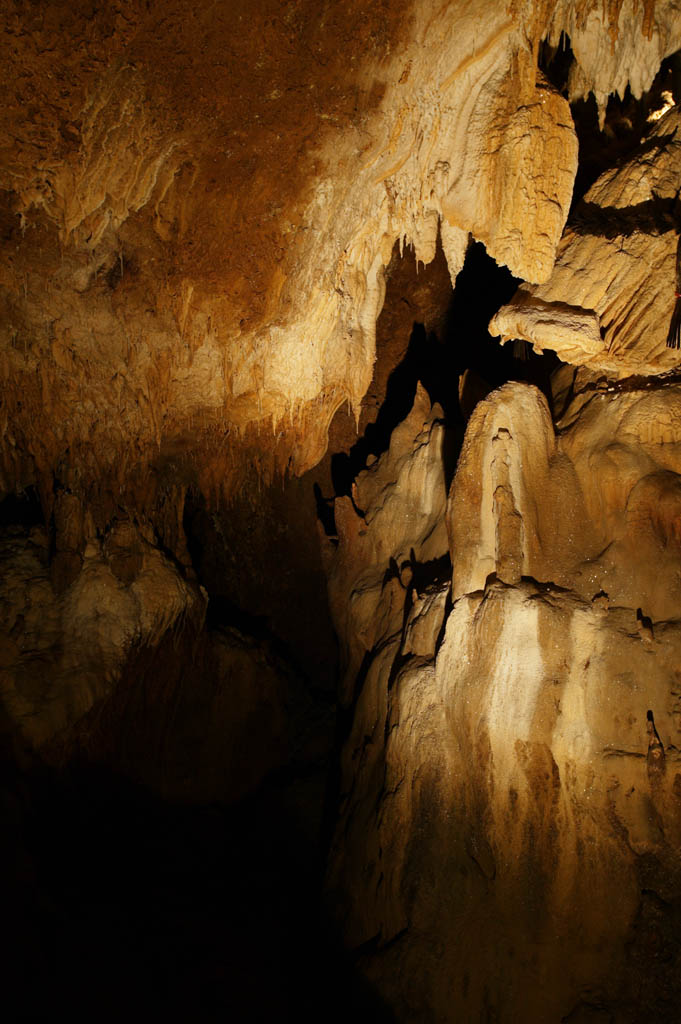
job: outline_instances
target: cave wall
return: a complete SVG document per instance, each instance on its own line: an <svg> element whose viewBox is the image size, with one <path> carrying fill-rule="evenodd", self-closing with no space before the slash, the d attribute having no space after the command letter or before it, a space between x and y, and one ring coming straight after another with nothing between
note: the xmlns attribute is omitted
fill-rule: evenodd
<svg viewBox="0 0 681 1024"><path fill-rule="evenodd" d="M556 351L564 361L616 379L636 373L657 374L672 371L677 365L676 353L665 344L677 291L676 266L679 223L679 110L673 106L667 111L663 102L654 113L665 114L646 126L648 131L626 158L600 176L578 205L560 243L551 279L537 287L522 285L510 303L498 311L489 329L503 339L522 338L541 351L544 347Z"/></svg>
<svg viewBox="0 0 681 1024"><path fill-rule="evenodd" d="M673 1014L676 1001L679 833L678 708L679 490L677 358L663 345L673 301L679 113L671 109L627 161L598 180L567 224L579 154L568 100L594 94L603 125L609 94L648 90L663 58L681 48L681 15L673 0L611 3L269 2L189 8L180 0L157 7L121 0L100 11L83 2L27 6L15 0L1 15L9 98L0 113L1 493L36 493L41 513L32 527L16 520L1 533L2 738L15 754L59 765L77 757L102 761L172 800L237 802L295 763L309 771L330 757L333 681L322 570L342 658L338 697L339 787L327 877L330 904L356 966L401 1020L637 1020L643 1012ZM489 394L484 382L461 403L469 422L452 487L448 489L449 423L421 386L385 453L378 441L333 509L334 528L298 558L313 527L312 486L328 504L335 481L327 441L346 450L379 413L392 365L407 352L413 322L441 323L443 282L455 284L472 239L523 282L491 326L492 334L556 351L564 361L548 397L517 381ZM435 275L402 317L389 300L383 327L375 328L387 291L409 262ZM540 42L556 49L567 32L574 57L564 96L537 67ZM320 706L309 681L327 691Z"/></svg>
<svg viewBox="0 0 681 1024"><path fill-rule="evenodd" d="M645 1013L674 1013L679 949L675 936L681 839L678 680L679 471L673 427L678 387L662 383L576 396L569 427L556 436L544 396L528 384L510 383L479 403L470 419L445 515L437 486L422 487L416 467L440 462L440 442L422 395L379 463L358 476L354 512L344 511L339 520L340 544L329 569L337 626L347 642L349 729L343 750L338 822L329 862L328 897L360 964L401 1019L581 1020L640 1020ZM371 544L372 527L381 515L390 520L380 531L383 551ZM666 445L650 439L650 425L665 422ZM448 521L450 565L439 529Z"/></svg>
<svg viewBox="0 0 681 1024"><path fill-rule="evenodd" d="M385 299L385 273L396 247L412 246L417 268L441 251L454 281L472 236L524 281L540 285L549 279L567 215L577 163L577 143L568 103L536 68L540 39L555 47L568 30L575 57L569 95L593 89L602 108L606 93L629 84L636 95L650 84L661 59L681 44L674 4L543 4L393 3L259 4L254 11L232 2L190 10L179 0L158 10L123 0L98 13L88 4L6 5L2 22L7 77L14 85L2 113L2 281L0 487L7 496L34 486L40 498L59 601L68 601L89 549L131 521L194 588L184 528L187 505L213 512L236 495L244 510L226 509L228 545L258 547L263 530L248 531L248 508L258 505L258 488L315 465L324 455L334 414L349 407L358 421L374 375L377 316ZM236 567L226 589L231 599L239 590L240 557L214 548L219 562Z"/></svg>

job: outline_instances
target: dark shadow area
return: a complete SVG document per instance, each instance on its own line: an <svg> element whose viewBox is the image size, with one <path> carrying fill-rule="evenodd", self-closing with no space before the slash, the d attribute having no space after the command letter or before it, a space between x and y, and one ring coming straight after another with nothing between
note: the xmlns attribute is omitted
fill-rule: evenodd
<svg viewBox="0 0 681 1024"><path fill-rule="evenodd" d="M446 371L433 384L433 400L447 402L446 412L448 420L462 415L458 399L458 379L466 370L475 372L492 390L511 380L527 380L535 384L537 368L544 358L532 355L529 359L517 359L512 344L502 345L489 334L488 325L494 314L511 299L520 283L506 267L501 267L488 255L483 243L473 242L469 247L463 267L457 278L448 310L443 344L446 351Z"/></svg>
<svg viewBox="0 0 681 1024"><path fill-rule="evenodd" d="M574 211L570 224L571 230L580 235L593 235L610 239L640 233L655 235L681 230L681 206L678 195L667 199L658 197L626 207L603 207L596 203L582 201Z"/></svg>
<svg viewBox="0 0 681 1024"><path fill-rule="evenodd" d="M571 104L572 115L579 142L579 161L573 194L573 208L577 205L591 186L604 171L626 161L634 150L645 152L646 146L653 150L664 144L663 139L651 139L642 145L643 138L651 129L650 114L664 105L663 93L669 93L677 104L681 103L681 51L677 51L664 60L648 92L639 98L634 97L628 85L622 98L615 94L609 97L602 131L599 125L597 104L592 93L584 100L579 100ZM539 67L556 89L567 99L569 74L574 58L569 36L562 32L558 46L553 48L544 40L539 49Z"/></svg>
<svg viewBox="0 0 681 1024"><path fill-rule="evenodd" d="M539 356L530 350L519 353L513 344L502 345L488 333L488 325L493 315L512 298L520 282L504 267L498 266L481 243L472 242L469 247L463 267L456 280L443 326L439 334L426 331L422 324L414 323L406 354L389 376L385 399L376 417L348 452L336 452L332 458L332 481L336 495L350 494L353 480L365 467L369 456L378 457L389 448L391 432L408 415L412 407L418 382L422 384L433 403L439 403L443 410L447 433L445 448L445 470L447 486L453 474L465 429L465 419L459 400L459 379L465 371L473 372L480 381L483 394L511 380L525 381L539 387L551 404L550 375L560 362L553 352Z"/></svg>
<svg viewBox="0 0 681 1024"><path fill-rule="evenodd" d="M419 563L416 559L412 548L411 566L413 571L412 584L419 595L430 589L440 587L451 581L452 569L451 557L449 551L437 558L424 562Z"/></svg>
<svg viewBox="0 0 681 1024"><path fill-rule="evenodd" d="M44 515L40 498L37 488L31 485L22 492L9 494L0 502L0 529L10 526L19 526L26 528L44 525Z"/></svg>
<svg viewBox="0 0 681 1024"><path fill-rule="evenodd" d="M325 526L335 532L333 511L303 478L292 478L281 484L250 490L246 487L229 504L211 505L200 492L188 491L183 514L183 526L193 570L209 595L208 620L210 626L232 625L272 644L307 680L311 688L335 692L337 672L337 643L331 622L317 531L317 520L320 503L326 512Z"/></svg>
<svg viewBox="0 0 681 1024"><path fill-rule="evenodd" d="M520 282L507 268L498 266L481 243L471 243L463 268L457 279L447 318L445 341L449 361L447 379L458 382L466 371L477 380L480 397L510 381L518 381L536 386L545 396L552 412L551 375L561 362L551 350L541 355L534 352L531 347L510 342L503 345L489 334L488 325L495 313L512 298ZM457 387L456 409L460 422L471 411L460 406ZM448 420L453 416L449 411Z"/></svg>
<svg viewBox="0 0 681 1024"><path fill-rule="evenodd" d="M10 1020L40 1020L64 1015L67 1020L298 1021L392 1020L390 1014L354 970L320 909L321 862L302 842L286 810L285 794L273 787L237 807L173 805L92 764L80 763L61 773L45 770L3 779L4 820L12 826L9 850L13 871L3 873L5 935L10 937L11 954L3 1003Z"/></svg>
<svg viewBox="0 0 681 1024"><path fill-rule="evenodd" d="M495 313L512 298L521 282L505 267L500 267L487 253L482 243L475 242L470 245L463 268L458 277L448 312L444 342L448 355L447 378L438 377L432 384L434 401L448 401L446 411L448 420L461 413L456 385L460 376L466 371L474 371L492 390L509 381L520 381L538 386L550 401L550 375L560 362L553 351L539 355L530 350L518 357L518 348L511 342L504 345L489 334L488 325ZM452 379L455 383L455 394L444 396L442 391Z"/></svg>
<svg viewBox="0 0 681 1024"><path fill-rule="evenodd" d="M422 324L414 324L406 354L402 362L393 370L388 379L385 399L374 422L368 425L364 434L352 447L348 453L337 453L332 457L331 468L332 481L336 495L349 494L355 476L366 464L367 458L371 455L378 457L388 449L392 432L408 415L412 407L418 382L429 375L430 363L438 364L439 344L435 335L428 336Z"/></svg>
<svg viewBox="0 0 681 1024"><path fill-rule="evenodd" d="M333 538L337 536L333 499L328 499L323 496L319 482L315 481L313 485L313 492L318 518L326 535Z"/></svg>

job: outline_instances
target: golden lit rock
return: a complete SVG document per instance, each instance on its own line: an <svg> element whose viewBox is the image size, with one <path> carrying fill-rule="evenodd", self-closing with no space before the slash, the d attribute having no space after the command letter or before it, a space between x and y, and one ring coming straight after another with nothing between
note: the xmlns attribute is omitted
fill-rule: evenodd
<svg viewBox="0 0 681 1024"><path fill-rule="evenodd" d="M0 679L3 831L11 847L0 877L9 892L10 979L30 1020L108 1000L105 1015L169 1018L361 1020L547 1022L675 1020L681 1003L680 607L681 597L681 404L677 352L667 349L679 231L681 22L677 0L218 0L213 4L6 0L0 20L6 90L0 110ZM343 954L320 914L321 864ZM503 350L483 335L493 311L492 334L519 343Z"/></svg>
<svg viewBox="0 0 681 1024"><path fill-rule="evenodd" d="M679 225L676 197L681 186L679 167L681 115L675 107L658 120L636 154L622 166L603 174L577 206L557 252L556 264L550 279L537 287L522 285L512 302L499 311L490 324L490 334L528 340L537 350L554 349L564 361L619 377L634 373L660 374L677 366L677 354L666 347L667 334L675 303L677 241Z"/></svg>
<svg viewBox="0 0 681 1024"><path fill-rule="evenodd" d="M544 33L572 32L581 88L642 90L649 84L661 59L680 44L671 4L610 9L604 16L565 4L545 7L419 3L332 5L320 22L315 4L281 17L276 3L254 13L232 3L190 13L176 0L161 15L130 0L92 19L86 6L57 3L31 13L23 33L21 4L5 11L4 38L16 93L2 111L3 282L4 336L0 366L4 390L2 470L6 488L41 482L67 452L85 480L142 471L166 452L238 449L244 432L279 465L301 472L323 456L331 416L347 400L357 412L373 373L375 320L383 300L383 274L396 240L414 245L418 261L433 259L438 229L453 279L462 265L469 232L520 277L537 283L548 278L569 205L577 155L568 104L537 74L532 50ZM214 472L206 465L204 487L212 490Z"/></svg>

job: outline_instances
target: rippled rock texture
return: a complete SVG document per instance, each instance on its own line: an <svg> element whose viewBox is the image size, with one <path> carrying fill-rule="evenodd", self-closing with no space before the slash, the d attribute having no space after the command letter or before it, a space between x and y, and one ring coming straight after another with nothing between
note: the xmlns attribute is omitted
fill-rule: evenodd
<svg viewBox="0 0 681 1024"><path fill-rule="evenodd" d="M539 350L554 349L563 361L618 378L634 373L660 374L677 366L678 357L666 347L667 333L675 304L677 247L681 219L678 201L681 178L679 167L681 116L675 106L654 124L633 155L622 165L602 175L576 207L559 247L555 266L549 281L538 286L522 286L510 304L500 310L489 325L491 334L527 340Z"/></svg>
<svg viewBox="0 0 681 1024"><path fill-rule="evenodd" d="M344 746L340 817L330 863L329 888L347 937L368 974L402 1019L564 1020L588 1012L627 1022L654 1008L671 1012L676 996L674 966L681 952L673 938L681 835L681 781L678 659L681 653L677 584L681 555L675 525L680 515L676 386L584 393L567 412L568 425L556 437L544 396L528 385L508 384L479 404L471 417L447 507L453 578L417 582L425 567L414 547L399 614L395 616L389 550L384 551L385 581L372 621L391 624L368 644L356 679L350 731ZM404 439L372 471L396 479L393 491L404 503L392 509L397 526L416 521L415 538L435 527L422 489L420 515L412 516L413 486L398 470ZM362 599L368 565L355 532L341 528L341 541L357 558L350 587L347 553L341 564L350 608ZM355 644L363 637L347 618L340 623ZM651 438L651 421L664 426L666 444ZM627 473L606 470L613 457ZM657 899L654 925L647 904ZM419 461L427 458L414 433ZM436 435L429 442L431 456L437 456ZM655 952L656 944L665 949L665 964Z"/></svg>
<svg viewBox="0 0 681 1024"><path fill-rule="evenodd" d="M110 489L153 507L168 462L179 461L207 494L232 493L252 460L267 479L277 466L301 472L323 456L331 416L348 401L357 413L373 373L376 319L384 297L384 272L396 242L413 244L419 262L433 259L438 231L453 279L462 265L470 233L518 276L534 284L548 280L569 207L577 158L577 143L567 102L537 71L536 50L542 37L557 45L562 30L569 31L575 55L572 96L595 88L600 103L610 90L647 89L663 57L681 46L681 32L673 3L612 3L602 11L589 4L385 2L324 3L225 3L191 9L181 0L151 10L136 0L119 0L100 13L81 2L32 6L6 4L1 25L10 91L0 122L3 331L0 352L3 489L35 484L48 494L54 476L80 497Z"/></svg>

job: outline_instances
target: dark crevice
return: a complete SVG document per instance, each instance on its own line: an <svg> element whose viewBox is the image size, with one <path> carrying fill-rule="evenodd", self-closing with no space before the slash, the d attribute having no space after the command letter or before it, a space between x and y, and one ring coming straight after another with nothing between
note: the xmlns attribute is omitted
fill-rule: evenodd
<svg viewBox="0 0 681 1024"><path fill-rule="evenodd" d="M19 526L23 529L44 525L44 517L41 499L37 487L30 485L22 492L8 494L0 503L0 529L12 526Z"/></svg>
<svg viewBox="0 0 681 1024"><path fill-rule="evenodd" d="M664 140L655 137L643 142L652 125L648 118L651 112L662 107L664 93L670 93L677 104L681 103L681 50L665 58L648 92L639 98L634 97L628 85L622 98L614 94L608 98L603 129L599 129L597 104L591 92L587 98L573 102L571 108L579 143L579 161L573 195L573 209L603 172L627 160L634 150L638 152L655 149L664 144ZM538 64L540 69L556 89L567 99L570 72L575 60L569 36L562 32L558 46L553 48L546 40L540 46Z"/></svg>
<svg viewBox="0 0 681 1024"><path fill-rule="evenodd" d="M412 558L410 563L413 571L412 583L418 594L422 594L429 590L440 587L451 579L452 571L451 557L449 552L425 562L417 562L412 549Z"/></svg>
<svg viewBox="0 0 681 1024"><path fill-rule="evenodd" d="M662 92L670 92L677 103L681 102L681 53L675 53L664 61L648 92L639 99L633 96L628 85L623 97L612 96L608 99L603 130L599 130L597 105L592 93L587 99L577 101L571 105L574 122L579 141L579 161L573 193L573 210L604 171L620 165L630 159L634 151L655 150L666 142L658 137L644 138L650 133L651 123L647 120L650 113L663 105Z"/></svg>
<svg viewBox="0 0 681 1024"><path fill-rule="evenodd" d="M567 98L568 83L570 71L574 61L574 56L570 42L570 36L565 32L561 32L560 38L557 47L551 46L546 39L540 44L538 56L538 66L557 91Z"/></svg>
<svg viewBox="0 0 681 1024"><path fill-rule="evenodd" d="M412 407L418 382L427 372L427 365L432 358L437 341L434 335L428 336L422 324L415 323L404 360L392 371L388 380L385 399L374 422L368 425L364 434L352 447L348 453L340 452L333 456L331 462L332 481L336 495L347 495L351 493L352 483L357 475L365 466L369 455L377 457L388 449L391 435L396 426L407 417Z"/></svg>
<svg viewBox="0 0 681 1024"><path fill-rule="evenodd" d="M432 403L438 403L443 411L446 430L444 449L445 482L448 488L453 476L465 429L465 418L460 405L458 391L460 377L467 371L477 374L483 390L489 391L513 380L533 384L542 391L551 406L550 374L561 363L552 351L540 356L531 351L518 358L513 344L502 345L489 334L488 323L499 308L511 299L520 283L507 268L498 266L481 243L472 242L469 246L464 265L457 278L440 333L427 332L423 324L414 323L406 355L389 376L385 399L374 422L367 425L364 433L347 452L336 452L331 459L332 482L336 496L351 494L353 480L366 467L369 456L378 457L388 449L393 430L411 411L418 383L424 387ZM327 532L331 528L327 511L320 505L321 491L318 500L319 516Z"/></svg>
<svg viewBox="0 0 681 1024"><path fill-rule="evenodd" d="M321 488L318 482L313 483L313 493L317 510L317 517L323 528L326 536L333 538L337 537L337 529L335 520L334 503L333 499L328 499L323 496Z"/></svg>
<svg viewBox="0 0 681 1024"><path fill-rule="evenodd" d="M570 229L578 235L595 236L613 239L622 236L626 237L638 233L657 235L672 231L678 233L681 229L681 205L678 194L670 198L657 197L626 207L603 207L596 203L582 201L575 210L570 222Z"/></svg>
<svg viewBox="0 0 681 1024"><path fill-rule="evenodd" d="M550 378L552 373L561 363L553 351L540 355L531 350L520 353L513 342L502 345L490 335L488 325L495 313L512 298L521 282L506 268L498 266L481 243L471 243L463 267L456 281L447 316L445 343L448 359L445 373L438 376L439 389L449 388L450 394L446 410L448 423L457 422L464 426L463 412L458 401L458 382L466 371L473 372L489 391L511 381L527 383L538 387L546 397L550 408L552 401Z"/></svg>
<svg viewBox="0 0 681 1024"><path fill-rule="evenodd" d="M434 653L436 658L443 643L446 631L448 619L453 606L453 593L451 583L450 584L446 597L442 624L436 640Z"/></svg>

